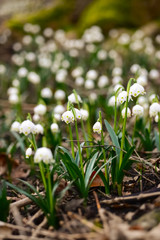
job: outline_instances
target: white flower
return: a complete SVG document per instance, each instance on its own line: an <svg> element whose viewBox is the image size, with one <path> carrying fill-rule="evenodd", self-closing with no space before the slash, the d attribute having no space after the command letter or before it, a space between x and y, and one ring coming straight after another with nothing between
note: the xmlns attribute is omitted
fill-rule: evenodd
<svg viewBox="0 0 160 240"><path fill-rule="evenodd" d="M160 75L158 71L159 70L153 69L149 72L149 77L154 80L158 79Z"/></svg>
<svg viewBox="0 0 160 240"><path fill-rule="evenodd" d="M57 105L54 109L54 113L56 114L60 114L64 113L65 109L64 106L60 105Z"/></svg>
<svg viewBox="0 0 160 240"><path fill-rule="evenodd" d="M38 122L40 120L40 116L38 114L34 114L33 116L33 120L36 122Z"/></svg>
<svg viewBox="0 0 160 240"><path fill-rule="evenodd" d="M77 119L81 119L82 116L81 111L76 108L74 108L76 116Z"/></svg>
<svg viewBox="0 0 160 240"><path fill-rule="evenodd" d="M47 110L46 106L42 104L40 104L35 107L34 108L34 113L40 115L40 116L45 114Z"/></svg>
<svg viewBox="0 0 160 240"><path fill-rule="evenodd" d="M40 163L42 161L47 164L49 164L53 162L53 156L51 150L45 147L40 147L42 148L38 148L35 153L34 158L34 162L36 163Z"/></svg>
<svg viewBox="0 0 160 240"><path fill-rule="evenodd" d="M17 94L12 94L8 97L10 98L8 99L11 104L17 104L19 102L19 98Z"/></svg>
<svg viewBox="0 0 160 240"><path fill-rule="evenodd" d="M142 96L140 96L140 98L139 96L137 100L138 104L139 104L143 106L143 105L147 103L147 101L146 97Z"/></svg>
<svg viewBox="0 0 160 240"><path fill-rule="evenodd" d="M112 76L118 76L122 75L122 68L118 67L115 67L112 71Z"/></svg>
<svg viewBox="0 0 160 240"><path fill-rule="evenodd" d="M89 115L89 112L88 111L84 109L80 109L81 114L82 118L83 121L84 119L84 121L88 119Z"/></svg>
<svg viewBox="0 0 160 240"><path fill-rule="evenodd" d="M31 83L36 84L40 83L40 76L38 74L34 72L30 72L28 75L28 79Z"/></svg>
<svg viewBox="0 0 160 240"><path fill-rule="evenodd" d="M19 88L20 83L21 82L17 79L14 79L12 82L13 87L17 88L18 86Z"/></svg>
<svg viewBox="0 0 160 240"><path fill-rule="evenodd" d="M21 67L18 71L18 73L17 71L18 76L22 78L27 76L28 72L28 71L25 67Z"/></svg>
<svg viewBox="0 0 160 240"><path fill-rule="evenodd" d="M99 50L97 54L97 58L100 60L105 60L107 58L107 54L106 50L102 49L100 50Z"/></svg>
<svg viewBox="0 0 160 240"><path fill-rule="evenodd" d="M155 117L157 114L158 116L158 114L160 111L160 104L156 102L152 104L151 104L149 109L149 113L150 117Z"/></svg>
<svg viewBox="0 0 160 240"><path fill-rule="evenodd" d="M123 85L119 84L116 84L114 87L114 92L117 92L118 88L120 90L118 91L119 93L123 91L121 90L125 90L124 89Z"/></svg>
<svg viewBox="0 0 160 240"><path fill-rule="evenodd" d="M102 129L100 122L96 122L93 126L93 132L98 132L96 133L100 134Z"/></svg>
<svg viewBox="0 0 160 240"><path fill-rule="evenodd" d="M114 85L120 84L124 81L123 80L121 76L114 76L112 79L113 86Z"/></svg>
<svg viewBox="0 0 160 240"><path fill-rule="evenodd" d="M25 154L27 159L28 158L32 155L32 148L27 148Z"/></svg>
<svg viewBox="0 0 160 240"><path fill-rule="evenodd" d="M137 97L139 95L144 95L145 93L143 86L139 85L141 84L135 83L130 87L130 95L134 97Z"/></svg>
<svg viewBox="0 0 160 240"><path fill-rule="evenodd" d="M70 94L68 97L68 101L70 101L72 103L77 103L76 98L74 93ZM77 96L79 102L82 102L81 98L78 94Z"/></svg>
<svg viewBox="0 0 160 240"><path fill-rule="evenodd" d="M10 87L7 91L7 94L10 95L14 94L17 95L18 93L18 89L14 87Z"/></svg>
<svg viewBox="0 0 160 240"><path fill-rule="evenodd" d="M81 76L82 75L84 71L82 67L78 66L80 67L78 67L74 69L73 70L71 73L72 77L76 78Z"/></svg>
<svg viewBox="0 0 160 240"><path fill-rule="evenodd" d="M149 97L149 102L152 103L152 101L158 96L155 94L151 94Z"/></svg>
<svg viewBox="0 0 160 240"><path fill-rule="evenodd" d="M25 57L26 61L31 62L33 62L36 58L36 57L35 53L31 52L28 52Z"/></svg>
<svg viewBox="0 0 160 240"><path fill-rule="evenodd" d="M107 76L103 75L101 76L100 76L98 80L98 84L97 84L99 88L103 88L107 85L109 84L109 80Z"/></svg>
<svg viewBox="0 0 160 240"><path fill-rule="evenodd" d="M36 124L35 126L35 130L36 134L42 134L43 136L44 130L44 129L42 125L40 124Z"/></svg>
<svg viewBox="0 0 160 240"><path fill-rule="evenodd" d="M61 119L61 115L57 113L54 113L54 116L53 116L56 121L60 121Z"/></svg>
<svg viewBox="0 0 160 240"><path fill-rule="evenodd" d="M84 83L84 78L82 77L77 77L75 80L75 84L78 86L82 86Z"/></svg>
<svg viewBox="0 0 160 240"><path fill-rule="evenodd" d="M144 108L141 106L137 104L138 105L135 105L132 109L132 115L139 116L143 116L144 112Z"/></svg>
<svg viewBox="0 0 160 240"><path fill-rule="evenodd" d="M130 69L131 72L135 74L136 73L140 70L140 66L137 64L133 64Z"/></svg>
<svg viewBox="0 0 160 240"><path fill-rule="evenodd" d="M27 136L28 135L31 133L35 134L35 129L36 131L34 123L29 120L26 120L22 122L19 128L19 132L22 133Z"/></svg>
<svg viewBox="0 0 160 240"><path fill-rule="evenodd" d="M48 38L52 37L53 35L53 29L51 28L45 28L43 32L44 36Z"/></svg>
<svg viewBox="0 0 160 240"><path fill-rule="evenodd" d="M41 91L41 96L44 98L48 98L49 100L52 96L52 92L50 88L46 87L47 88L43 88Z"/></svg>
<svg viewBox="0 0 160 240"><path fill-rule="evenodd" d="M25 45L29 45L32 41L32 37L29 35L25 35L22 40L22 43Z"/></svg>
<svg viewBox="0 0 160 240"><path fill-rule="evenodd" d="M59 89L59 90L56 91L54 95L54 98L59 101L60 100L61 101L65 99L66 95L64 91Z"/></svg>
<svg viewBox="0 0 160 240"><path fill-rule="evenodd" d="M118 103L123 104L127 99L127 91L123 91L121 92L120 92L117 98ZM129 98L129 100L130 100L130 99Z"/></svg>
<svg viewBox="0 0 160 240"><path fill-rule="evenodd" d="M86 80L84 85L86 89L93 89L95 86L94 81L90 79L88 79Z"/></svg>
<svg viewBox="0 0 160 240"><path fill-rule="evenodd" d="M91 103L95 103L95 102L97 99L97 94L95 92L91 92L89 96L89 99Z"/></svg>
<svg viewBox="0 0 160 240"><path fill-rule="evenodd" d="M51 128L52 133L56 133L59 132L59 127L57 123L52 123L50 128Z"/></svg>
<svg viewBox="0 0 160 240"><path fill-rule="evenodd" d="M157 114L155 117L155 122L158 122L159 120L159 116Z"/></svg>
<svg viewBox="0 0 160 240"><path fill-rule="evenodd" d="M121 112L122 117L124 118L125 116L126 108L124 108ZM131 117L131 111L128 107L127 110L127 117Z"/></svg>
<svg viewBox="0 0 160 240"><path fill-rule="evenodd" d="M145 86L149 83L148 82L147 76L143 75L139 76L137 79L137 83L143 86Z"/></svg>
<svg viewBox="0 0 160 240"><path fill-rule="evenodd" d="M11 126L11 131L18 132L19 132L19 128L21 124L17 121L14 121Z"/></svg>
<svg viewBox="0 0 160 240"><path fill-rule="evenodd" d="M93 80L95 80L98 76L98 74L96 70L89 70L86 74L86 78Z"/></svg>
<svg viewBox="0 0 160 240"><path fill-rule="evenodd" d="M114 107L115 105L115 96L111 96L113 97L110 97L108 102L108 106L110 106ZM117 99L117 108L120 104Z"/></svg>
<svg viewBox="0 0 160 240"><path fill-rule="evenodd" d="M63 121L68 124L71 123L75 122L74 121L74 116L72 112L71 111L67 111L63 113L61 118L62 120Z"/></svg>
<svg viewBox="0 0 160 240"><path fill-rule="evenodd" d="M65 69L62 69L58 70L58 71L55 77L55 78L57 82L61 83L65 82L67 75L67 70Z"/></svg>

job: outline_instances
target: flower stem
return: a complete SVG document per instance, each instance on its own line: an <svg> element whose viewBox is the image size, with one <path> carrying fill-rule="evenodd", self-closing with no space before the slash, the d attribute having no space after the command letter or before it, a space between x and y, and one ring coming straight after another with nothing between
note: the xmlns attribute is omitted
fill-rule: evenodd
<svg viewBox="0 0 160 240"><path fill-rule="evenodd" d="M44 172L44 167L43 162L39 162L39 166L42 179L46 192L47 190L47 186L46 179L44 174L45 170Z"/></svg>
<svg viewBox="0 0 160 240"><path fill-rule="evenodd" d="M49 167L49 165L47 165L47 174L48 184L49 198L50 209L50 213L54 212L53 211L53 201L52 192L51 179Z"/></svg>
<svg viewBox="0 0 160 240"><path fill-rule="evenodd" d="M73 139L73 138L71 126L70 122L68 125L69 129L70 140L71 142L72 155L75 160L74 148Z"/></svg>
<svg viewBox="0 0 160 240"><path fill-rule="evenodd" d="M134 143L134 139L136 130L137 122L137 117L136 115L134 126L132 137L132 146Z"/></svg>
<svg viewBox="0 0 160 240"><path fill-rule="evenodd" d="M105 150L106 149L102 148L104 160L105 166L105 177L107 182L109 183L108 172L107 171L107 167L106 163L107 163L106 159L106 155ZM101 131L101 142L103 146L104 144L104 142L103 129ZM99 111L99 119L101 126L102 129L102 118L101 111ZM106 194L109 193L109 189L105 186L105 190Z"/></svg>
<svg viewBox="0 0 160 240"><path fill-rule="evenodd" d="M158 125L159 137L159 151L160 149L160 113L158 113Z"/></svg>
<svg viewBox="0 0 160 240"><path fill-rule="evenodd" d="M81 151L79 139L79 135L78 130L77 122L75 119L75 124L76 134L77 140L78 148L80 159L80 163L81 171L84 178L84 174L83 163Z"/></svg>
<svg viewBox="0 0 160 240"><path fill-rule="evenodd" d="M127 119L127 110L128 106L129 94L131 83L133 79L131 78L128 83L127 86L127 96L125 108L125 115L123 125L122 136L121 145L121 149L119 161L119 169L120 169L123 159L123 153L125 138L126 125Z"/></svg>

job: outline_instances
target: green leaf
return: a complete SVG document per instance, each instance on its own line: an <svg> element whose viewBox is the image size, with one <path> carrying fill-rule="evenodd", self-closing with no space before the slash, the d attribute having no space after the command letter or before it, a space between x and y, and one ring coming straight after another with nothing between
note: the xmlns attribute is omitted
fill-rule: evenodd
<svg viewBox="0 0 160 240"><path fill-rule="evenodd" d="M117 161L119 162L120 150L120 146L118 140L118 138L110 124L109 124L107 120L104 120L105 124L106 127L108 131L111 138L112 142L115 147L115 149L117 157Z"/></svg>
<svg viewBox="0 0 160 240"><path fill-rule="evenodd" d="M93 171L93 168L97 158L98 154L98 152L95 154L94 155L91 159L88 165L87 164L87 168L85 174L85 181L84 179L85 183L85 187L87 187L88 186L90 177Z"/></svg>
<svg viewBox="0 0 160 240"><path fill-rule="evenodd" d="M76 154L75 161L75 162L77 165L78 167L79 165L80 160L79 149ZM80 144L80 149L82 154L83 147L85 143L86 142L84 142Z"/></svg>
<svg viewBox="0 0 160 240"><path fill-rule="evenodd" d="M75 161L70 152L65 148L61 146L57 147L62 150L62 151L68 155L72 162L76 162Z"/></svg>
<svg viewBox="0 0 160 240"><path fill-rule="evenodd" d="M158 150L160 150L159 141L159 134L158 134L156 129L154 130L155 142L156 146Z"/></svg>
<svg viewBox="0 0 160 240"><path fill-rule="evenodd" d="M6 222L7 220L7 218L9 214L9 206L10 202L11 201L7 200L6 185L4 181L2 184L2 187L0 184L0 220Z"/></svg>

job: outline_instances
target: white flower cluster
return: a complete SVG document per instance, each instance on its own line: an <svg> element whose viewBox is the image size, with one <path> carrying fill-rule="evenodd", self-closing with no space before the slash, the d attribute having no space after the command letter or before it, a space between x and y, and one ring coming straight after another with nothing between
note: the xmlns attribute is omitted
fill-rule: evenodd
<svg viewBox="0 0 160 240"><path fill-rule="evenodd" d="M31 133L35 134L36 132L36 128L34 124L34 123L29 120L26 120L22 122L19 128L19 133L22 133L27 136L28 135Z"/></svg>
<svg viewBox="0 0 160 240"><path fill-rule="evenodd" d="M160 114L160 104L156 102L154 103L153 103L150 105L149 112L150 117L156 117L156 114L157 116L159 112Z"/></svg>
<svg viewBox="0 0 160 240"><path fill-rule="evenodd" d="M35 153L34 158L34 162L36 163L40 163L42 160L45 164L49 164L54 162L52 153L50 149L45 147L40 147L42 148L38 148Z"/></svg>
<svg viewBox="0 0 160 240"><path fill-rule="evenodd" d="M8 99L11 104L17 104L19 102L18 89L19 88L14 87L10 87L7 92L9 96L9 99Z"/></svg>
<svg viewBox="0 0 160 240"><path fill-rule="evenodd" d="M61 120L68 124L71 123L75 122L74 121L74 116L72 112L73 111L67 111L63 113L61 119Z"/></svg>

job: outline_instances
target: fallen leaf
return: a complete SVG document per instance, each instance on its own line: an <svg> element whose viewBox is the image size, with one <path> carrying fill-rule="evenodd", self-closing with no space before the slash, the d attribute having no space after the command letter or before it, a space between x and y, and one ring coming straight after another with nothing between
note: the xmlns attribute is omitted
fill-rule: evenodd
<svg viewBox="0 0 160 240"><path fill-rule="evenodd" d="M100 176L97 174L92 183L90 187L97 187L104 186L104 184ZM93 171L91 175L90 180L90 182L96 173L96 171Z"/></svg>

